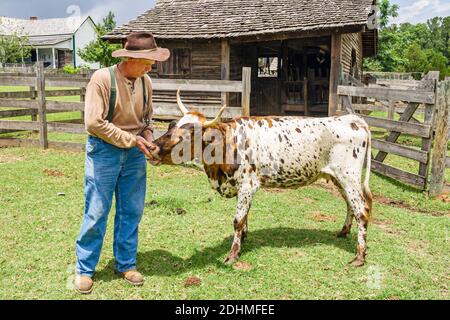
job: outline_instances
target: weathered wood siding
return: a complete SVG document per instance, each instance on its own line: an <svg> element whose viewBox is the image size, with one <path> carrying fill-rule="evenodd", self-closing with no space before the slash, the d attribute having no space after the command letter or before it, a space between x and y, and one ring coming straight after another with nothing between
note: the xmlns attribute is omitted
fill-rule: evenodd
<svg viewBox="0 0 450 320"><path fill-rule="evenodd" d="M221 41L212 41L210 42L193 42L192 45L191 58L192 56L192 79L210 79L221 80Z"/></svg>
<svg viewBox="0 0 450 320"><path fill-rule="evenodd" d="M361 76L362 72L363 58L362 35L362 33L352 33L348 34L342 34L342 46L341 55L342 71L345 73L350 73L352 57L352 50L355 50L356 54L357 67L358 71L358 75Z"/></svg>
<svg viewBox="0 0 450 320"><path fill-rule="evenodd" d="M191 51L191 71L189 76L171 76L171 78L183 78L205 80L211 79L212 80L221 80L221 45L220 41L164 41L160 40L158 43L160 47L164 47L170 50L177 48L189 48ZM154 76L162 78L167 78L166 76L159 74L158 76L155 72Z"/></svg>

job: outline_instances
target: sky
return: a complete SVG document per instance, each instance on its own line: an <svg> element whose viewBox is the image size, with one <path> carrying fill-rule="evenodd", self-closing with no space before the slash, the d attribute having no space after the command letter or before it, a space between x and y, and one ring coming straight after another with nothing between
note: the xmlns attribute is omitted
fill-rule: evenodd
<svg viewBox="0 0 450 320"><path fill-rule="evenodd" d="M86 16L90 15L97 24L111 9L115 14L118 25L122 25L135 18L146 11L154 7L156 0L0 0L0 16L4 16L27 19L31 16L37 16L42 19L45 18L56 18L67 17L77 15ZM420 22L424 22L428 19L437 16L450 16L450 0L391 0L391 3L400 4L399 17L392 21L396 23L409 22L415 23Z"/></svg>

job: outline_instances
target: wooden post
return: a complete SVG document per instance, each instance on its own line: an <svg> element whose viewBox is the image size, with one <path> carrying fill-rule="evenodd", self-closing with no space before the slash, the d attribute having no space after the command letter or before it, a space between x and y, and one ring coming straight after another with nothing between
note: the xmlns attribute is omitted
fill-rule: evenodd
<svg viewBox="0 0 450 320"><path fill-rule="evenodd" d="M395 101L391 100L389 100L388 113L388 119L390 120L394 120L395 110Z"/></svg>
<svg viewBox="0 0 450 320"><path fill-rule="evenodd" d="M433 128L433 121L434 115L437 111L438 97L438 87L440 72L438 71L430 71L425 78L429 80L434 80L433 90L435 94L435 101L434 105L432 104L425 104L424 124L429 125ZM422 143L421 150L431 154L431 150L433 141L433 129L431 129L431 133L429 138L422 138ZM429 156L427 163L419 163L419 175L424 176L427 182L428 179L429 170L430 164L430 158ZM424 188L426 190L426 184Z"/></svg>
<svg viewBox="0 0 450 320"><path fill-rule="evenodd" d="M449 119L450 97L450 81L444 81L439 84L438 91L438 96L436 110L436 124L434 146L432 153L431 176L430 183L429 196L434 197L440 195L444 186L444 182L447 151L447 145L449 130Z"/></svg>
<svg viewBox="0 0 450 320"><path fill-rule="evenodd" d="M221 43L221 80L229 80L230 78L230 44L228 40L224 39ZM227 92L222 92L221 96L222 104L222 105L226 105L229 106L229 93Z"/></svg>
<svg viewBox="0 0 450 320"><path fill-rule="evenodd" d="M80 98L80 102L84 103L85 101L86 88L81 88ZM85 113L84 111L81 111L81 117L82 123L84 123L84 119Z"/></svg>
<svg viewBox="0 0 450 320"><path fill-rule="evenodd" d="M39 124L40 142L40 146L44 149L48 148L47 122L46 117L46 111L45 88L45 79L43 62L41 61L36 64L36 82L38 102Z"/></svg>
<svg viewBox="0 0 450 320"><path fill-rule="evenodd" d="M31 86L30 89L31 97L29 98L33 101L36 100L36 88L33 86ZM33 109L31 111L31 121L37 121L37 110Z"/></svg>
<svg viewBox="0 0 450 320"><path fill-rule="evenodd" d="M329 95L329 103L328 116L332 116L336 114L338 103L337 87L338 87L341 77L341 49L342 39L341 34L332 34L331 41L331 65L330 72Z"/></svg>
<svg viewBox="0 0 450 320"><path fill-rule="evenodd" d="M251 68L245 66L242 70L242 104L241 102L242 108L242 116L250 116L250 108L251 86Z"/></svg>

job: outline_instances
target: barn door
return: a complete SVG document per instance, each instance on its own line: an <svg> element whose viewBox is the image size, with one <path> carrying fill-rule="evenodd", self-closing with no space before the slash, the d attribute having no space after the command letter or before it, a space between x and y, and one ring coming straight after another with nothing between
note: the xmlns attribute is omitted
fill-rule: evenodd
<svg viewBox="0 0 450 320"><path fill-rule="evenodd" d="M256 51L256 59L255 63L257 67L252 78L252 90L251 115L281 115L281 89L281 68L282 64L281 57L281 42L271 42L258 47Z"/></svg>

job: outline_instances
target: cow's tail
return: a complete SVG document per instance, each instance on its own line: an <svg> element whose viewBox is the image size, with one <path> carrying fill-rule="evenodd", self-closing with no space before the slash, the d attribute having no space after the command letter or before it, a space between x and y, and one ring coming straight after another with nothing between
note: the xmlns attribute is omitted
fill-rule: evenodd
<svg viewBox="0 0 450 320"><path fill-rule="evenodd" d="M368 207L367 209L369 217L372 211L372 197L373 199L372 193L370 189L369 182L371 170L371 133L369 127L367 125L367 141L366 158L367 156L366 162L366 166L365 179L363 185L363 193Z"/></svg>

